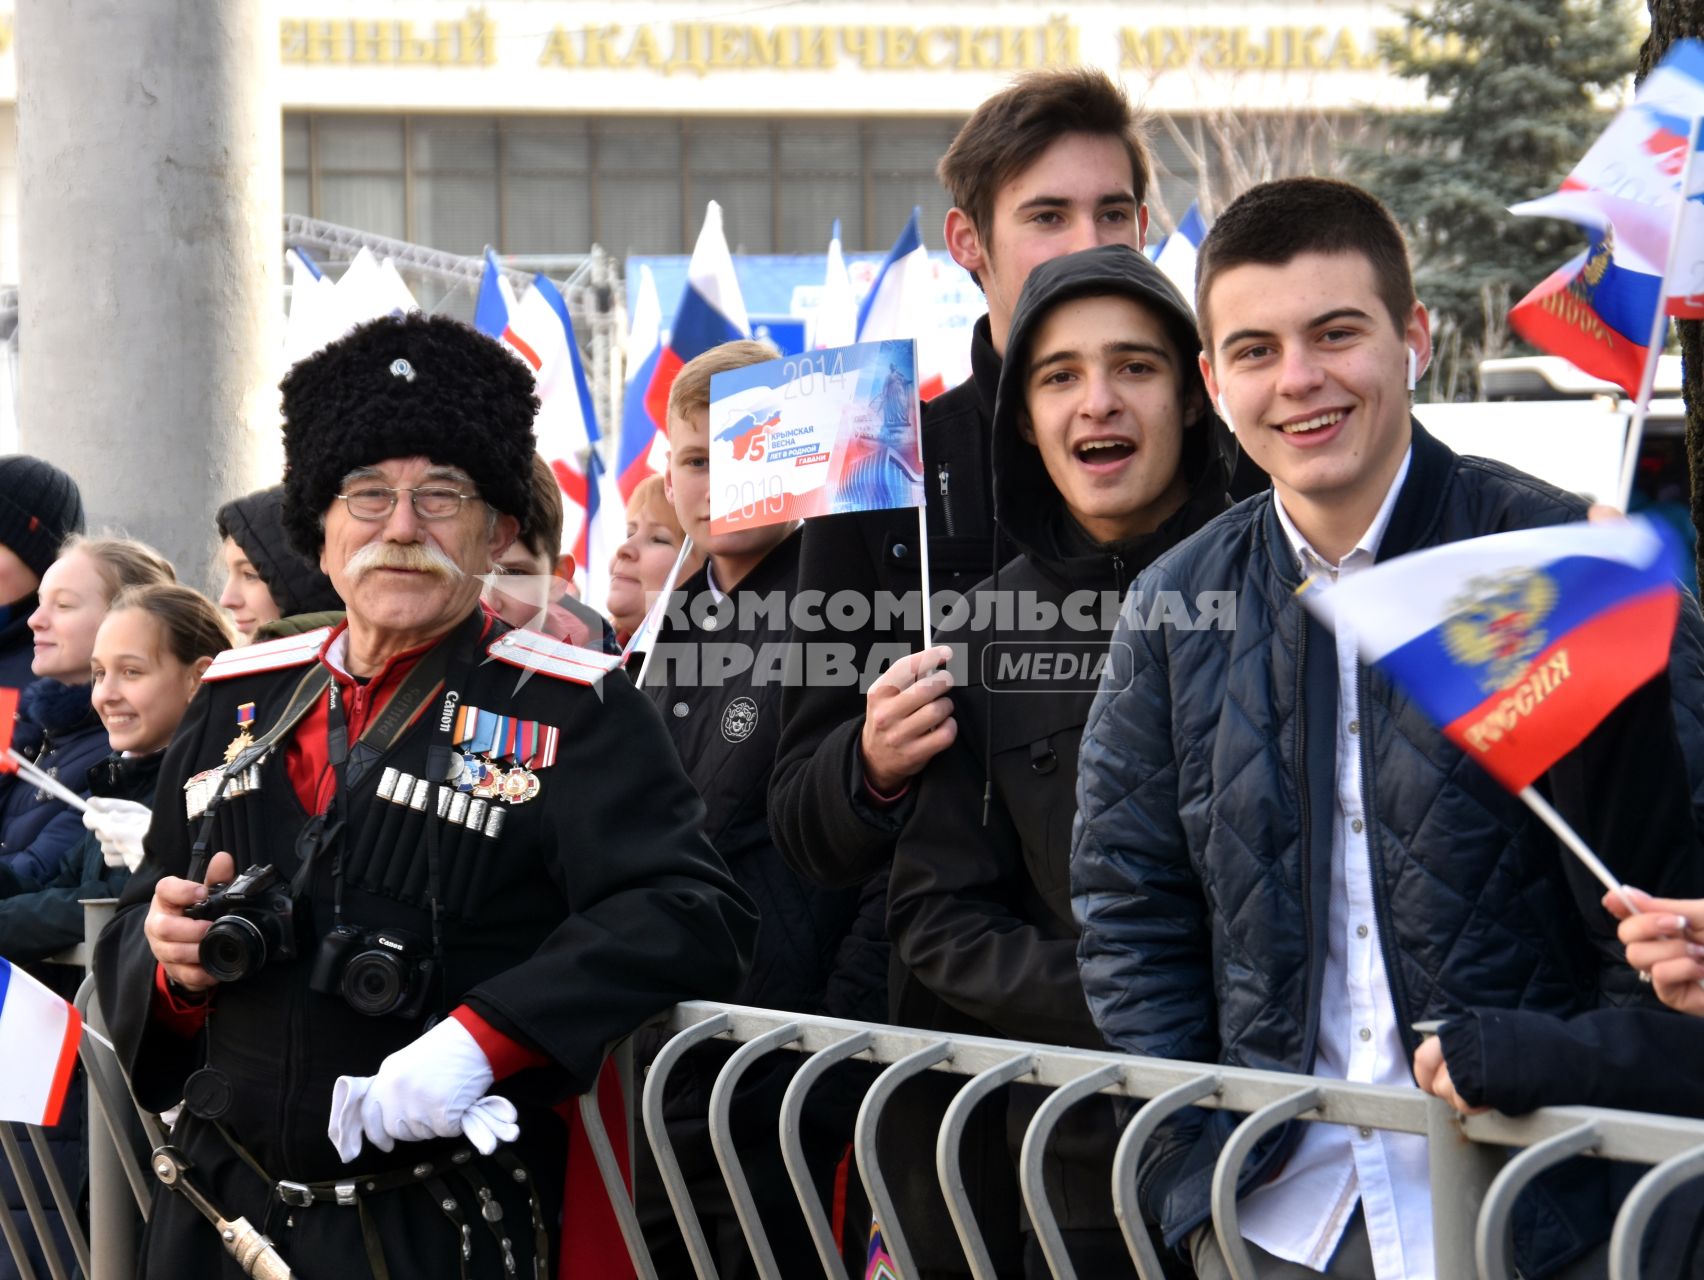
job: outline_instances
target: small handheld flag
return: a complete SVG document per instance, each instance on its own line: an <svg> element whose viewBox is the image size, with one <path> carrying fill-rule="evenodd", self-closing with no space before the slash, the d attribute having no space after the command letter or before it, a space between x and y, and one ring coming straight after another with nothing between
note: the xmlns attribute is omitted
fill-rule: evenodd
<svg viewBox="0 0 1704 1280"><path fill-rule="evenodd" d="M1511 791L1521 791L1582 741L1623 699L1666 668L1679 607L1672 537L1659 525L1639 519L1518 531L1458 542L1404 556L1335 584L1303 587L1302 602L1328 625L1353 632L1362 660L1386 673L1440 726L1447 737Z"/></svg>
<svg viewBox="0 0 1704 1280"><path fill-rule="evenodd" d="M7 1067L0 1075L0 1120L50 1127L58 1123L76 1059L82 1031L81 1019L75 1008L23 970L0 957L0 1059Z"/></svg>

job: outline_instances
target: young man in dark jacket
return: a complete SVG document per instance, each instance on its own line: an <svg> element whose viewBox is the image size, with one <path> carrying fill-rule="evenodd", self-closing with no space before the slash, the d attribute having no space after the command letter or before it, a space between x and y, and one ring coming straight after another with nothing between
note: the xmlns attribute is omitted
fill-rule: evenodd
<svg viewBox="0 0 1704 1280"><path fill-rule="evenodd" d="M959 735L919 776L913 813L898 841L890 882L888 926L899 960L950 1012L952 1029L1090 1048L1105 1044L1089 1015L1078 976L1067 862L1074 811L1078 746L1100 669L1129 671L1128 658L1107 647L1112 626L1132 580L1149 562L1224 511L1234 443L1213 413L1198 370L1194 313L1165 276L1135 249L1106 245L1041 264L1030 274L1013 317L991 439L998 526L1020 554L972 592L971 624L940 637L962 651L966 683L951 694ZM1069 1113L1049 1152L1050 1197L1080 1274L1110 1277L1134 1274L1114 1217L1109 1187L1117 1127L1109 1107L1081 1106ZM1017 1142L1039 1099L1021 1090L1012 1098L1010 1131ZM1033 1235L1025 1232L1026 1273L1049 1275ZM1036 627L1037 606L1054 624Z"/></svg>
<svg viewBox="0 0 1704 1280"><path fill-rule="evenodd" d="M885 1012L886 946L854 931L863 889L824 889L791 870L774 845L767 812L767 786L777 740L786 636L783 610L770 617L756 603L792 593L798 566L799 532L795 524L771 524L717 535L710 532L709 418L711 377L777 357L768 343L738 340L712 349L685 365L671 387L668 410L671 450L664 485L683 529L708 558L678 589L681 607L670 609L654 644L646 685L686 771L705 802L702 830L760 910L756 954L736 1003L879 1022ZM809 1274L820 1266L781 1157L774 1123L784 1091L801 1059L783 1052L758 1063L742 1080L731 1115L744 1169L777 1261L785 1274ZM668 1130L722 1276L756 1274L711 1146L707 1122L711 1089L733 1046L705 1046L674 1068L664 1104ZM832 1198L835 1168L851 1136L852 1106L833 1107L833 1087L809 1109L802 1134L825 1200ZM687 1272L678 1234L659 1188L641 1181L642 1210L661 1275Z"/></svg>
<svg viewBox="0 0 1704 1280"><path fill-rule="evenodd" d="M1638 995L1594 883L1519 800L1465 758L1418 709L1358 660L1352 634L1325 632L1294 599L1308 574L1338 577L1426 546L1583 518L1585 504L1507 466L1453 454L1410 419L1408 393L1431 353L1426 311L1415 299L1401 232L1375 199L1343 182L1297 178L1253 188L1224 212L1202 247L1197 290L1204 378L1245 451L1273 477L1273 492L1246 501L1150 567L1137 582L1142 593L1236 590L1236 630L1119 627L1113 642L1131 646L1134 671L1098 694L1083 740L1071 880L1084 988L1097 1026L1113 1045L1133 1052L1394 1085L1412 1084L1413 1024L1481 1005L1566 1014ZM1239 1219L1263 1275L1414 1278L1434 1275L1425 1139L1407 1135L1294 1123L1259 1147L1244 1169ZM1539 784L1620 877L1670 894L1695 892L1701 867L1688 779L1699 777L1700 621L1688 600L1669 677L1640 689ZM1213 1164L1236 1118L1215 1110L1187 1113L1148 1144L1138 1185L1145 1211L1209 1280L1228 1274L1207 1219ZM1539 1180L1517 1207L1517 1252L1525 1276L1575 1275L1608 1229L1606 1170L1600 1167Z"/></svg>
<svg viewBox="0 0 1704 1280"><path fill-rule="evenodd" d="M955 200L944 227L948 251L977 279L987 297L988 315L972 331L972 379L924 405L922 424L932 589L963 592L994 566L989 439L1001 359L1015 301L1033 265L1107 242L1140 247L1145 231L1149 162L1135 113L1120 89L1098 70L1075 69L1028 75L977 108L939 165L939 176ZM774 839L793 867L827 885L852 884L885 867L909 807L904 797L908 780L953 739L943 679L915 684L916 675L940 665L941 655L922 653L915 609L902 627L867 626L826 637L852 646L857 683L791 688L782 701L783 728L770 795ZM800 548L799 590L918 597L920 560L915 512L906 509L832 516L809 521ZM865 694L884 654L909 652L870 695L868 717Z"/></svg>

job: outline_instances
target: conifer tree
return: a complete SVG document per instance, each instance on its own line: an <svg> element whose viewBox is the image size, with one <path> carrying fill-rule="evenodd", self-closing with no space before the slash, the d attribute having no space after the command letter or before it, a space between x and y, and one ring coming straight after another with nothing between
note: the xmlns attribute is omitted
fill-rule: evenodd
<svg viewBox="0 0 1704 1280"><path fill-rule="evenodd" d="M1422 395L1449 399L1474 393L1479 359L1508 353L1507 311L1510 305L1585 245L1583 233L1569 223L1509 216L1507 206L1551 192L1609 121L1604 103L1615 100L1635 68L1638 52L1625 0L1439 0L1404 12L1404 35L1386 42L1386 58L1398 76L1423 80L1434 109L1381 115L1385 137L1382 150L1362 153L1354 167L1359 179L1388 203L1408 234L1420 298L1431 310L1437 356Z"/></svg>

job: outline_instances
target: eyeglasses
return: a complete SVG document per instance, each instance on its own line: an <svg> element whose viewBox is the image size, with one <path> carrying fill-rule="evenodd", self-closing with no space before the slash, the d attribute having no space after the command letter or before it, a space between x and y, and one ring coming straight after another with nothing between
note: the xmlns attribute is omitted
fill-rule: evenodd
<svg viewBox="0 0 1704 1280"><path fill-rule="evenodd" d="M394 488L378 486L365 486L351 492L338 494L353 518L364 521L373 522L387 519L395 509L400 494L409 493L413 514L422 521L441 521L456 518L466 501L479 501L478 496L463 493L457 489L440 486L424 486L408 488Z"/></svg>

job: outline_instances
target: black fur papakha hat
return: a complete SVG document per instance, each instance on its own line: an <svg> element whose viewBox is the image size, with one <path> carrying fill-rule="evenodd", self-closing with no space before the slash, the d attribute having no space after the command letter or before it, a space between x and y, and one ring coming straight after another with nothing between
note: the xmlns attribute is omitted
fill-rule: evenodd
<svg viewBox="0 0 1704 1280"><path fill-rule="evenodd" d="M530 522L534 418L538 408L532 372L499 344L458 321L415 313L369 321L293 367L283 381L284 527L293 546L316 562L323 540L321 521L349 471L395 458L423 456L468 472L488 506L517 519L524 530Z"/></svg>

